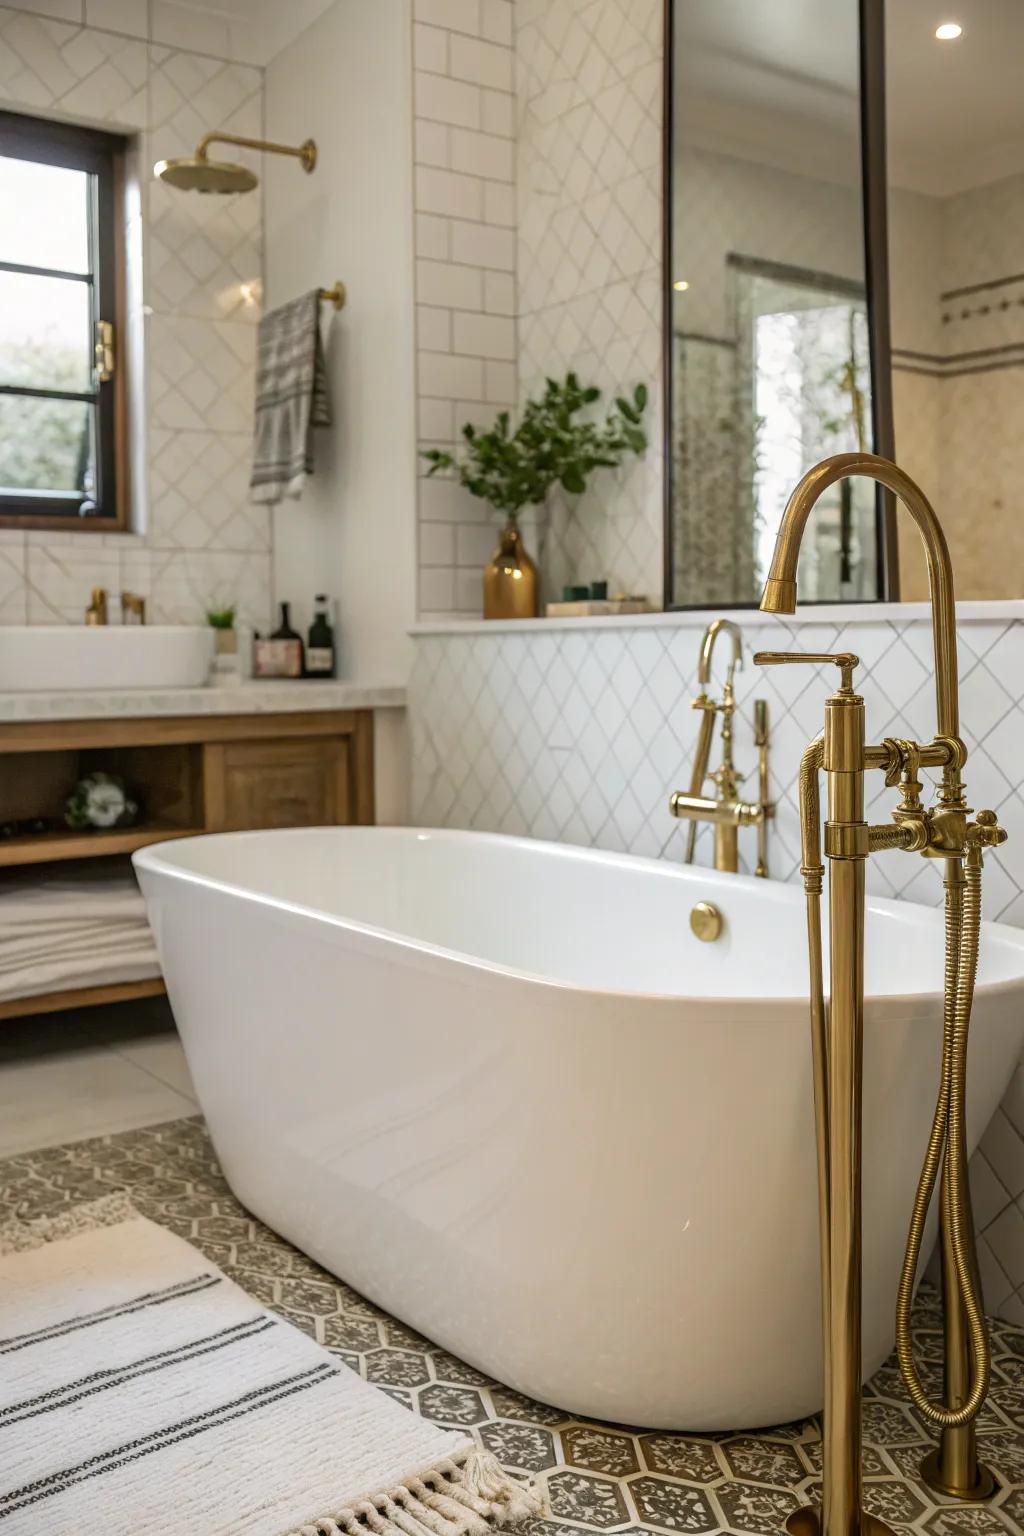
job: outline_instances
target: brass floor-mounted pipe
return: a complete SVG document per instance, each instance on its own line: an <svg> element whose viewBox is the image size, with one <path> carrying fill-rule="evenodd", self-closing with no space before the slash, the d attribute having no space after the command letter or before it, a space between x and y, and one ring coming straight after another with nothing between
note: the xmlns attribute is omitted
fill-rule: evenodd
<svg viewBox="0 0 1024 1536"><path fill-rule="evenodd" d="M821 913L824 867L821 860L819 776L823 763L824 737L820 735L808 746L801 761L800 786L802 873L805 893L810 982L810 1009L815 1136L818 1174L822 1331L825 1377L830 1377L830 1293L830 1231L829 1104L827 1018L824 997Z"/></svg>
<svg viewBox="0 0 1024 1536"><path fill-rule="evenodd" d="M853 689L854 655L760 653L757 663L832 662L840 667L841 685L825 702L825 736L806 750L801 767L801 823L810 959L812 1044L821 1223L825 1388L822 1509L799 1510L786 1524L791 1536L884 1536L890 1528L863 1510L861 1459L861 1218L865 864L869 856L884 850L915 852L944 863L946 892L946 955L941 1088L913 1213L897 1303L897 1350L908 1392L921 1414L941 1431L940 1444L921 1467L924 1480L946 1496L973 1501L991 1494L996 1480L977 1460L974 1424L987 1392L989 1367L967 1174L966 1105L967 1043L978 955L983 850L1006 840L992 811L969 811L961 774L968 753L960 737L953 577L946 543L936 515L921 490L895 465L866 453L838 455L807 473L785 508L761 607L780 614L795 611L799 541L819 495L850 475L870 477L892 490L913 518L925 543L932 603L937 732L930 744L890 738L878 745L865 745L863 700ZM945 1351L944 1402L932 1403L922 1387L910 1347L909 1318L925 1220L940 1175ZM826 1010L822 985L819 767L829 785L824 851L829 863L830 1000ZM878 768L901 794L888 825L869 827L864 818L864 773ZM924 765L942 770L936 805L924 807L919 772Z"/></svg>

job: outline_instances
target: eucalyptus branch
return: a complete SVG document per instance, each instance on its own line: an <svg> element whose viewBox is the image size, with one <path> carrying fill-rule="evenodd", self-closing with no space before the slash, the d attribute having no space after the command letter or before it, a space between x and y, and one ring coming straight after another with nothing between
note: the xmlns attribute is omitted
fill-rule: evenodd
<svg viewBox="0 0 1024 1536"><path fill-rule="evenodd" d="M562 383L548 378L542 397L528 401L514 430L509 411L500 412L492 429L483 433L467 422L462 429L463 447L458 454L436 448L421 451L431 467L427 474L447 473L472 494L513 518L525 505L543 505L553 485L560 484L566 492L577 496L585 491L588 478L598 468L617 468L628 454L642 454L648 445L641 421L649 398L645 384L637 384L630 399L618 396L603 423L577 419L582 411L600 401L601 391L593 386L583 386L571 371Z"/></svg>

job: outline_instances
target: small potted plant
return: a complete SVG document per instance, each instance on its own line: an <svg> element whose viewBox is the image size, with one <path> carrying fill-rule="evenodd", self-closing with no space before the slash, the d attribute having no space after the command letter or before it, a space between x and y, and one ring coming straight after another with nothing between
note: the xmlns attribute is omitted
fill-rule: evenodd
<svg viewBox="0 0 1024 1536"><path fill-rule="evenodd" d="M236 654L238 646L235 625L237 610L234 604L223 607L208 609L206 616L208 625L215 630L215 648L218 655Z"/></svg>
<svg viewBox="0 0 1024 1536"><path fill-rule="evenodd" d="M514 429L509 411L500 412L492 429L482 432L469 423L462 428L463 446L458 454L436 448L422 451L430 466L429 475L445 472L507 519L496 551L484 574L484 618L525 618L537 616L539 592L536 565L524 549L517 519L524 506L542 506L556 483L572 496L584 493L590 473L599 468L617 468L629 454L642 454L648 443L641 421L649 398L646 386L638 383L630 399L619 396L603 423L581 418L581 413L601 400L600 388L583 385L571 371L562 382L549 378L541 397L528 400Z"/></svg>
<svg viewBox="0 0 1024 1536"><path fill-rule="evenodd" d="M215 648L212 681L228 683L238 681L240 676L240 665L238 653L238 637L235 625L237 610L236 605L229 604L208 609L206 615L207 623L214 630Z"/></svg>

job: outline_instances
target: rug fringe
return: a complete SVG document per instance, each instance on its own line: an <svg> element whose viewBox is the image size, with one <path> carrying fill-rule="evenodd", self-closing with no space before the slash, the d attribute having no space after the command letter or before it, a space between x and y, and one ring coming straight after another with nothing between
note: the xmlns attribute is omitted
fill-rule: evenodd
<svg viewBox="0 0 1024 1536"><path fill-rule="evenodd" d="M484 1536L542 1513L542 1499L534 1487L505 1473L493 1454L474 1448L457 1461L445 1459L434 1468L354 1505L288 1532L286 1536L392 1536Z"/></svg>
<svg viewBox="0 0 1024 1536"><path fill-rule="evenodd" d="M0 1256L26 1251L100 1228L113 1226L138 1218L139 1214L124 1192L116 1192L86 1203L70 1207L55 1214L28 1219L12 1218L0 1225Z"/></svg>

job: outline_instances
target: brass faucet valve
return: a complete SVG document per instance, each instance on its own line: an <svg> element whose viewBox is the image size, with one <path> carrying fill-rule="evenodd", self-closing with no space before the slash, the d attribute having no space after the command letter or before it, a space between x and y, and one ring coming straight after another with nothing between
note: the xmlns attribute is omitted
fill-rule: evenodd
<svg viewBox="0 0 1024 1536"><path fill-rule="evenodd" d="M897 738L886 738L884 744L890 753L890 762L885 778L886 786L893 787L898 783L902 793L901 801L892 813L893 820L904 831L905 839L899 846L909 852L923 852L930 842L929 820L921 799L922 783L920 779L921 749L916 742Z"/></svg>
<svg viewBox="0 0 1024 1536"><path fill-rule="evenodd" d="M1007 842L1009 834L999 825L996 813L991 810L981 810L977 812L975 822L967 827L967 842L982 847L995 847Z"/></svg>

